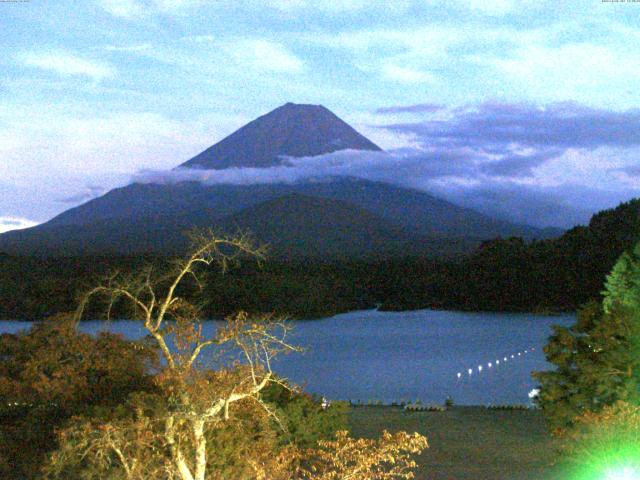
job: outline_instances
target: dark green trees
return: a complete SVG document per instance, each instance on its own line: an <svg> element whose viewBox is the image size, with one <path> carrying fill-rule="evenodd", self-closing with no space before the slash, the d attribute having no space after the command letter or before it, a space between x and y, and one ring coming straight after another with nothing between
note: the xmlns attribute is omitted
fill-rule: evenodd
<svg viewBox="0 0 640 480"><path fill-rule="evenodd" d="M545 349L547 359L557 367L555 371L535 372L534 376L542 383L539 403L553 429L563 429L573 424L573 419L586 411L597 412L619 400L633 402L640 399L640 243L633 250L625 253L618 260L606 281L602 305L591 302L580 310L576 324L569 328L556 327L554 333Z"/></svg>

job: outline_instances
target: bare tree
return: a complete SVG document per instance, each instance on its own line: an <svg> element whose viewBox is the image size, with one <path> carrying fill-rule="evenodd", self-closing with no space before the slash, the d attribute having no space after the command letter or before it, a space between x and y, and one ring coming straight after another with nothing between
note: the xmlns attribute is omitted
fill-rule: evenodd
<svg viewBox="0 0 640 480"><path fill-rule="evenodd" d="M177 261L169 274L158 274L149 266L137 275L111 275L81 298L75 321L80 321L87 306L95 296L106 300L108 317L114 304L124 301L132 307L132 317L140 320L162 354L165 362L154 376L158 393L140 392L130 397L125 415L113 416L107 419L77 417L58 434L60 447L52 456L44 471L47 478L63 478L144 480L150 478L177 480L221 480L226 476L211 466L216 447L207 444L207 434L240 418L262 418L270 422L279 420L271 406L261 398L261 392L270 384L277 383L290 388L272 372L272 360L279 355L300 350L288 341L289 325L269 314L253 319L243 312L227 318L225 326L208 337L203 333L201 311L179 293L190 280L198 289L202 286L199 267L218 264L223 271L242 254L262 260L265 252L247 237L219 237L209 230L192 234L192 249L185 259ZM338 432L335 441L320 442L317 449L302 451L293 444L281 445L272 442L252 443L242 474L233 477L260 480L331 480L410 479L415 463L410 457L427 447L426 437L399 432L393 435L386 433L378 440L350 439L346 432ZM200 360L214 358L215 368L201 368ZM249 433L242 425L232 432L236 439Z"/></svg>
<svg viewBox="0 0 640 480"><path fill-rule="evenodd" d="M272 359L280 354L300 350L288 342L289 327L286 323L271 316L250 318L244 311L228 318L226 325L210 337L204 336L200 309L179 295L180 288L189 280L201 289L200 267L218 264L223 271L243 254L261 261L264 257L264 249L255 245L248 236L220 237L208 230L191 234L192 247L187 257L177 262L169 274L157 275L150 266L137 275L122 276L114 274L84 295L75 314L79 322L91 298L101 296L107 300L109 316L112 307L119 301L128 302L132 308L133 317L139 319L162 353L166 366L156 378L159 386L171 401L162 418L161 438L150 441L157 447L164 448L163 457L169 459L162 467L174 477L183 480L204 480L207 476L207 448L205 430L230 419L232 405L242 401L253 401L270 415L274 415L267 404L260 399L260 392L271 383L282 383L272 372ZM131 424L123 425L114 424L100 429L84 447L100 452L111 451L129 479L137 478L136 461L140 465L139 458L127 458L130 447ZM207 350L214 350L218 360L231 351L238 353L240 358L224 368L209 371L196 368L197 363Z"/></svg>

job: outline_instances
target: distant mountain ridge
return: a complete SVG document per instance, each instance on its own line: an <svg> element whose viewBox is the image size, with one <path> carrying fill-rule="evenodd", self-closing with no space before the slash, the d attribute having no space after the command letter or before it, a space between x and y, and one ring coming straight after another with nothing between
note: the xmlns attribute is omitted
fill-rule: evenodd
<svg viewBox="0 0 640 480"><path fill-rule="evenodd" d="M228 231L235 223L252 231L259 240L272 243L276 251L285 256L291 253L298 255L356 255L359 247L362 254L426 254L447 255L471 248L483 240L500 236L521 236L527 239L549 237L551 232L494 219L470 209L460 207L421 191L350 177L336 177L290 183L239 185L207 185L196 182L181 182L173 184L130 184L64 212L45 224L0 235L0 251L16 254L63 255L107 253L115 254L172 252L183 247L183 231L195 226L209 226ZM288 103L251 122L183 164L179 168L218 169L237 167L267 168L279 164L284 156L316 156L344 149L380 151L378 147L324 107L315 105L299 105ZM291 235L295 230L300 241Z"/></svg>
<svg viewBox="0 0 640 480"><path fill-rule="evenodd" d="M121 218L125 219L185 215L190 215L196 220L205 213L211 219L224 217L261 202L293 193L343 201L368 211L402 228L414 229L423 235L440 236L467 236L481 239L499 236L512 235L533 238L542 231L532 227L497 220L472 210L460 207L421 191L398 187L390 184L348 177L341 177L321 181L286 184L228 185L203 185L197 182L183 182L175 185L135 184L112 190L103 196L64 212L47 223L49 225L83 225L99 220ZM538 238L549 236L542 234Z"/></svg>

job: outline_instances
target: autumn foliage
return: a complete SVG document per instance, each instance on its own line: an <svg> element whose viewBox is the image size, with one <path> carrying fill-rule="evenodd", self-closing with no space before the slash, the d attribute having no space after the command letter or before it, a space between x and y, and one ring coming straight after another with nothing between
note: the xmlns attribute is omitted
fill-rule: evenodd
<svg viewBox="0 0 640 480"><path fill-rule="evenodd" d="M90 414L97 409L110 409L120 404L133 392L153 389L152 377L147 373L157 357L153 346L125 341L121 336L103 332L95 336L78 333L73 319L67 315L60 315L33 326L30 330L13 335L5 334L0 337L0 477L23 479L35 476L47 453L56 448L55 429L61 426L73 415Z"/></svg>
<svg viewBox="0 0 640 480"><path fill-rule="evenodd" d="M380 480L413 478L412 469L416 466L411 457L427 447L426 439L419 434L385 433L377 440L353 439L341 429L344 409L338 405L329 412L272 371L273 358L301 350L289 342L291 325L271 315L250 316L242 311L230 316L213 334L205 335L199 306L185 300L181 293L202 288L199 268L217 264L226 269L242 255L261 259L264 252L247 237L218 237L211 232L194 233L191 252L162 272L149 267L134 275L110 274L83 297L74 319L79 322L90 303L102 300L107 312L127 304L132 318L138 320L148 333L147 344L127 343L106 334L90 340L75 332L75 324L61 323L39 339L48 346L48 336L55 340L59 328L72 341L61 340L55 349L33 364L25 351L2 366L7 371L21 371L14 383L9 372L2 377L4 391L24 391L24 397L36 392L46 405L65 405L69 412L50 428L57 427L48 457L40 471L46 479L115 479L138 480L152 478L172 480L338 480ZM73 405L100 400L102 408L84 409ZM155 352L161 359L154 362Z"/></svg>
<svg viewBox="0 0 640 480"><path fill-rule="evenodd" d="M640 472L640 406L626 402L619 401L611 405L605 406L600 412L592 412L588 411L575 418L573 427L562 435L562 443L566 459L579 469L588 472L587 478L607 478L608 473L620 469L632 470L636 473Z"/></svg>

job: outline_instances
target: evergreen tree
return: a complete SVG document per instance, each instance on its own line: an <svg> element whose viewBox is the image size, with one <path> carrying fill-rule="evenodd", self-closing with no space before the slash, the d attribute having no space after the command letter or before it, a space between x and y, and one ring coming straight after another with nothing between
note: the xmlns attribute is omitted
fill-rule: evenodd
<svg viewBox="0 0 640 480"><path fill-rule="evenodd" d="M592 302L579 311L576 324L568 328L556 327L545 349L547 360L557 367L554 371L534 372L534 377L542 383L539 401L552 428L563 429L572 425L574 418L588 411L597 412L619 400L635 403L640 397L640 242L632 251L626 252L619 259L606 280L602 306Z"/></svg>

